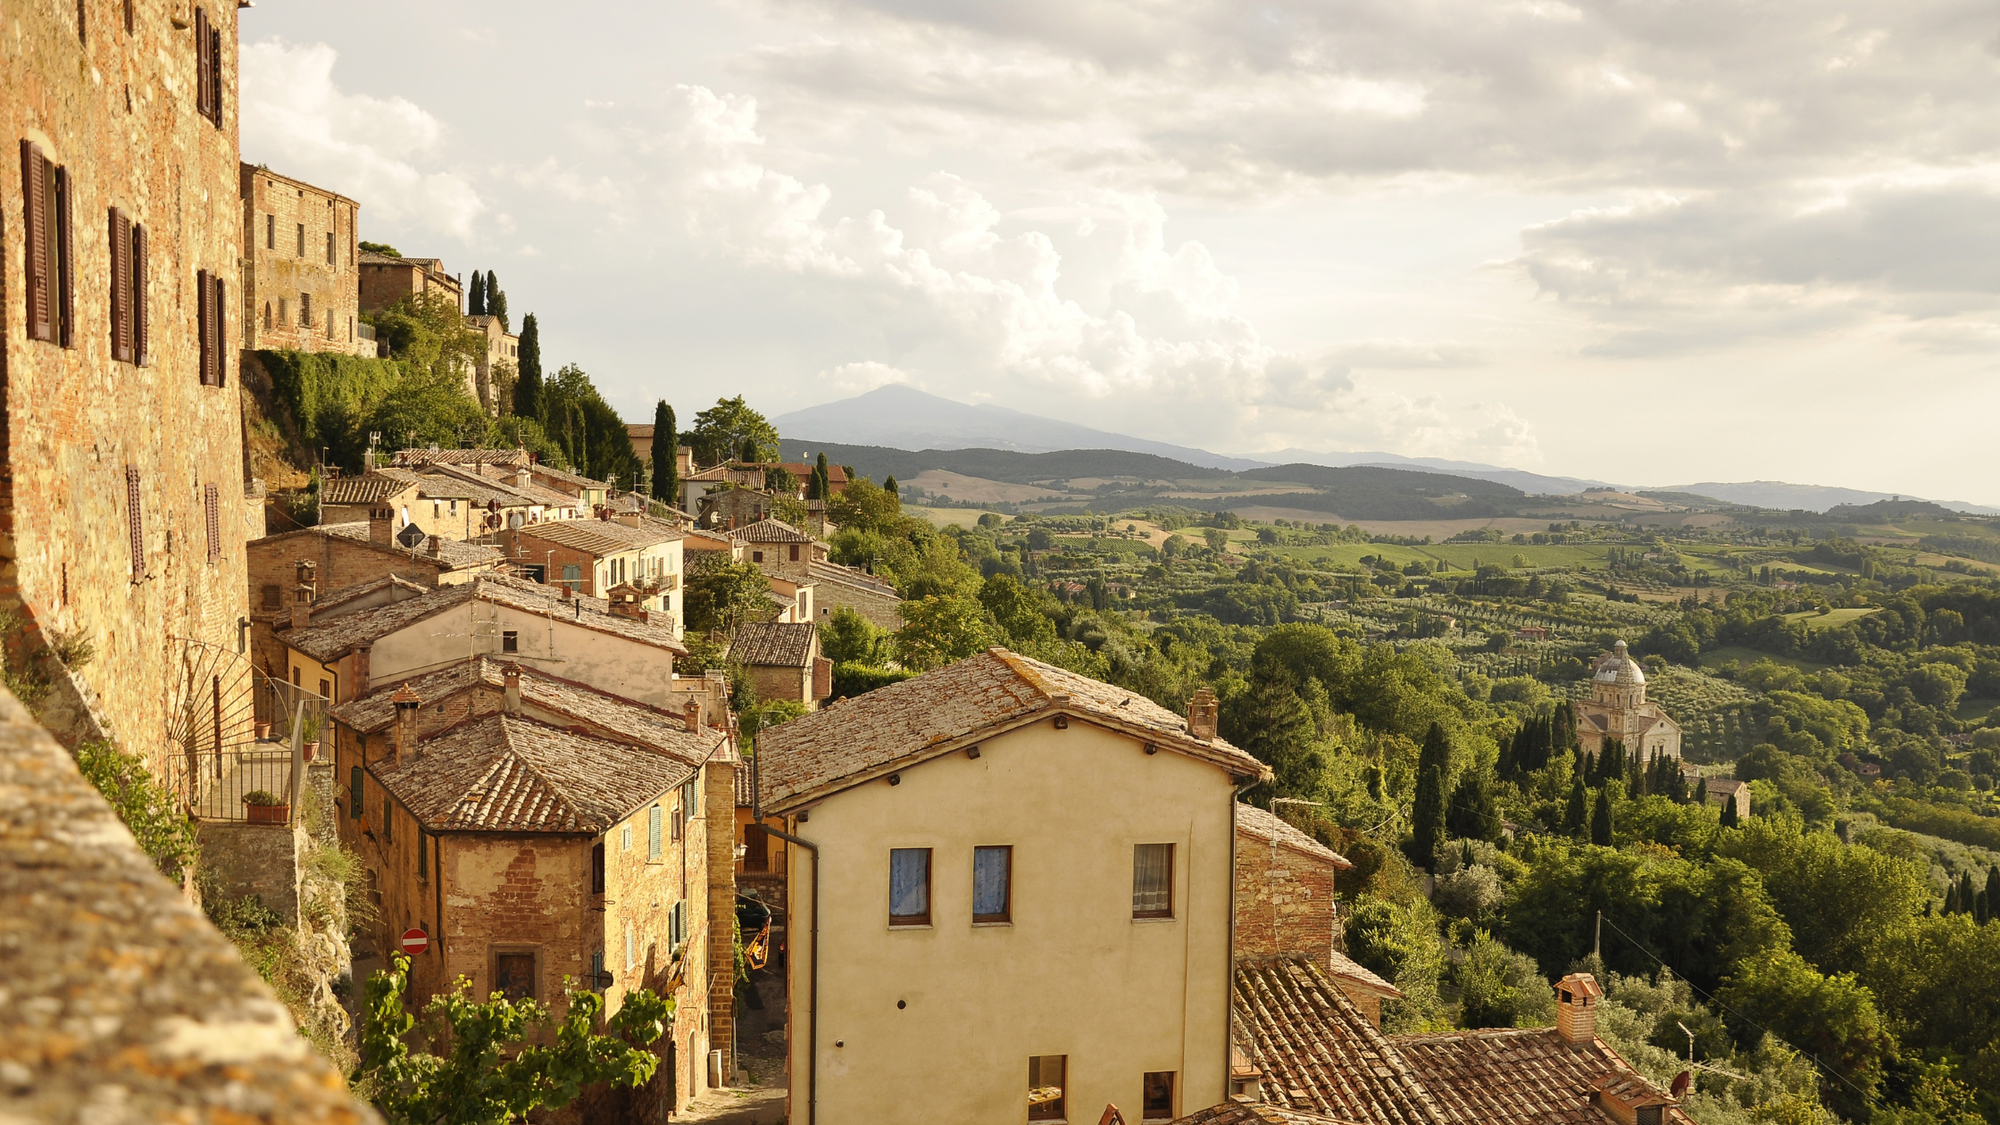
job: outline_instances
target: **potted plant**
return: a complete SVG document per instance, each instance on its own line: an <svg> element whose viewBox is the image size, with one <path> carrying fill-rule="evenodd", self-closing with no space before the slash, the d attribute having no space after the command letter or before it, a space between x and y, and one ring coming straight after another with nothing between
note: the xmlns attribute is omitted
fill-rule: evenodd
<svg viewBox="0 0 2000 1125"><path fill-rule="evenodd" d="M284 824L289 821L289 803L279 796L268 791L259 789L245 794L242 799L246 807L248 823Z"/></svg>
<svg viewBox="0 0 2000 1125"><path fill-rule="evenodd" d="M271 722L258 720L254 724L255 737L257 741L269 741L273 727Z"/></svg>
<svg viewBox="0 0 2000 1125"><path fill-rule="evenodd" d="M319 747L319 739L320 717L312 712L304 716L301 732L301 739L304 760L308 762L314 761Z"/></svg>

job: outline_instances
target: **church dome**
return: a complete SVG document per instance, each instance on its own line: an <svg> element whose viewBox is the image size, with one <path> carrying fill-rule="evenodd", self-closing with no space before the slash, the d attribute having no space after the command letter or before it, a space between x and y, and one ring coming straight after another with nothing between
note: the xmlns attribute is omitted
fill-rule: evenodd
<svg viewBox="0 0 2000 1125"><path fill-rule="evenodd" d="M1645 685L1646 679L1640 665L1629 657L1626 643L1621 639L1616 642L1611 652L1599 660L1594 669L1593 681L1598 684Z"/></svg>

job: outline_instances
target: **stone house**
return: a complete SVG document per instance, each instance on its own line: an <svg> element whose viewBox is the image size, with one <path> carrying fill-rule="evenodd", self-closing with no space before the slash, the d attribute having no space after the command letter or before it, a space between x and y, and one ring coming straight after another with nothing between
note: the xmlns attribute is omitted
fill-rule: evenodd
<svg viewBox="0 0 2000 1125"><path fill-rule="evenodd" d="M782 520L766 518L732 530L729 537L743 546L745 557L771 577L780 577L796 582L811 581L812 564L825 562L829 551L828 546Z"/></svg>
<svg viewBox="0 0 2000 1125"><path fill-rule="evenodd" d="M339 703L367 694L374 684L412 677L479 655L499 656L529 666L546 668L629 699L662 707L674 705L673 660L686 652L668 623L648 621L601 599L570 595L567 587L554 587L489 573L462 584L442 587L416 598L289 630L282 638L291 680Z"/></svg>
<svg viewBox="0 0 2000 1125"><path fill-rule="evenodd" d="M783 578L767 576L770 588L768 596L778 611L774 621L787 623L798 622L813 623L817 621L816 606L816 588L812 582L797 582Z"/></svg>
<svg viewBox="0 0 2000 1125"><path fill-rule="evenodd" d="M744 555L743 545L728 537L727 533L693 527L683 528L683 551L690 556L697 554L722 555L730 562L742 562Z"/></svg>
<svg viewBox="0 0 2000 1125"><path fill-rule="evenodd" d="M1237 787L1269 774L1265 766L1216 736L1214 696L1202 694L1184 717L1129 692L996 648L923 676L879 689L758 734L755 811L803 844L786 850L790 1048L788 1119L822 1124L1087 1119L1105 1104L1139 1107L1154 1121L1224 1100L1228 1073L1233 812ZM921 1090L921 1098L889 1097L884 1091Z"/></svg>
<svg viewBox="0 0 2000 1125"><path fill-rule="evenodd" d="M495 534L491 541L532 580L566 586L574 592L595 597L605 597L612 588L630 584L644 593L639 608L668 615L678 635L682 620L682 576L684 571L681 530L664 522L634 516L622 518L538 523Z"/></svg>
<svg viewBox="0 0 2000 1125"><path fill-rule="evenodd" d="M239 199L237 7L198 0L169 12L166 6L26 5L8 8L6 49L0 52L0 110L15 172L0 197L0 294L4 294L4 404L0 404L0 609L18 613L23 627L7 642L33 650L56 633L89 640L96 657L76 675L62 675L42 710L62 739L113 736L171 788L186 794L196 775L187 756L216 753L213 739L175 746L170 717L210 693L180 681L181 656L196 650L235 673L246 659L244 540L263 531L245 519L242 408L237 387L243 222ZM230 674L218 707L225 742L248 733L247 677Z"/></svg>
<svg viewBox="0 0 2000 1125"><path fill-rule="evenodd" d="M892 632L903 627L900 609L902 598L893 585L860 569L821 561L810 565L808 576L815 586L815 605L818 621L827 622L834 610L846 605L878 627Z"/></svg>
<svg viewBox="0 0 2000 1125"><path fill-rule="evenodd" d="M500 411L499 391L494 376L496 371L502 374L501 382L511 385L518 369L519 336L507 331L500 318L492 315L469 315L462 318L466 327L481 336L484 346L475 362L474 379L478 400L490 415L497 416Z"/></svg>
<svg viewBox="0 0 2000 1125"><path fill-rule="evenodd" d="M1645 762L1657 754L1678 760L1681 756L1681 727L1656 704L1647 701L1645 672L1628 654L1626 642L1618 640L1611 651L1599 659L1593 669L1591 698L1574 704L1579 741L1584 752L1594 757L1609 739L1621 739L1627 756Z"/></svg>
<svg viewBox="0 0 2000 1125"><path fill-rule="evenodd" d="M1706 783L1706 802L1719 809L1726 808L1731 798L1735 799L1739 818L1751 815L1751 788L1748 782L1721 778L1707 778Z"/></svg>
<svg viewBox="0 0 2000 1125"><path fill-rule="evenodd" d="M372 312L388 308L400 300L428 292L440 293L449 298L462 312L463 306L462 288L458 278L445 272L441 260L433 258L399 257L362 249L359 254L359 304L361 311Z"/></svg>
<svg viewBox="0 0 2000 1125"><path fill-rule="evenodd" d="M729 660L742 664L759 700L787 700L813 709L831 693L832 662L821 657L818 626L810 621L797 623L777 622L754 622L741 625L729 648Z"/></svg>
<svg viewBox="0 0 2000 1125"><path fill-rule="evenodd" d="M691 515L704 516L707 510L703 502L713 494L735 488L762 493L766 476L761 468L745 467L726 462L700 471L685 471L680 474L681 509Z"/></svg>
<svg viewBox="0 0 2000 1125"><path fill-rule="evenodd" d="M774 496L756 489L725 487L707 490L698 502L695 519L703 526L725 531L730 531L771 517Z"/></svg>
<svg viewBox="0 0 2000 1125"><path fill-rule="evenodd" d="M372 358L378 354L371 327L359 323L358 203L337 193L246 163L238 171L244 247L241 314L243 348L336 352Z"/></svg>

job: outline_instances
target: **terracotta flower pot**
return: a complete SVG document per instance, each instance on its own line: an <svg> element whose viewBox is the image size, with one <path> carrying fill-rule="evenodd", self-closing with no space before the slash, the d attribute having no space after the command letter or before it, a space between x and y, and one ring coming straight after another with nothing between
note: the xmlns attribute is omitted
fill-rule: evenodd
<svg viewBox="0 0 2000 1125"><path fill-rule="evenodd" d="M303 743L303 758L306 762L310 762L314 761L318 752L320 744L317 740Z"/></svg>
<svg viewBox="0 0 2000 1125"><path fill-rule="evenodd" d="M248 823L256 824L286 824L289 820L290 804L281 804L277 805L246 805Z"/></svg>
<svg viewBox="0 0 2000 1125"><path fill-rule="evenodd" d="M268 740L271 734L273 723L260 721L254 724L255 730L255 738L260 741Z"/></svg>

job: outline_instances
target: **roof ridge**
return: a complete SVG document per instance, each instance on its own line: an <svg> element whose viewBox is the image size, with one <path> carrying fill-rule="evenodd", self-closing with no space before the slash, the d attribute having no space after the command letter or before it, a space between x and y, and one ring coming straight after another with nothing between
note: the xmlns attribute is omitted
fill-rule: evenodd
<svg viewBox="0 0 2000 1125"><path fill-rule="evenodd" d="M1025 664L1029 659L998 645L987 648L987 654L997 658L1016 675L1041 694L1047 702L1058 702L1057 695L1061 695L1061 702L1068 702L1071 693L1056 693L1039 673Z"/></svg>

